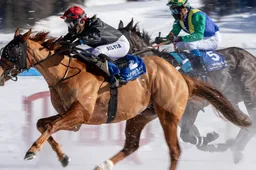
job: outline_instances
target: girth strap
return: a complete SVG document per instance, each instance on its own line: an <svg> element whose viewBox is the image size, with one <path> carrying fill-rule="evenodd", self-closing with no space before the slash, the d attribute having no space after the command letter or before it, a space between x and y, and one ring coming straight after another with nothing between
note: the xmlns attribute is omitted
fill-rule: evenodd
<svg viewBox="0 0 256 170"><path fill-rule="evenodd" d="M107 122L105 123L110 123L115 119L117 112L118 95L118 88L114 87L116 88L110 88L110 98L108 106L108 115Z"/></svg>

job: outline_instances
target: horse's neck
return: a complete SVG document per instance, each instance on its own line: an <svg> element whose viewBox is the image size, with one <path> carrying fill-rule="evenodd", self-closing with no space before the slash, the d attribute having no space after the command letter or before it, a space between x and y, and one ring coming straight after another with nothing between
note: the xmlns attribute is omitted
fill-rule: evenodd
<svg viewBox="0 0 256 170"><path fill-rule="evenodd" d="M63 66L65 65L67 66L69 61L69 58L62 55L56 55L44 61L36 66L35 67L42 75L47 82L49 86L53 86L60 81L63 77L67 68L68 67ZM35 50L34 60L37 62L41 61L48 57L50 57L49 54L51 55L55 53L54 52L50 52L45 49L41 50Z"/></svg>

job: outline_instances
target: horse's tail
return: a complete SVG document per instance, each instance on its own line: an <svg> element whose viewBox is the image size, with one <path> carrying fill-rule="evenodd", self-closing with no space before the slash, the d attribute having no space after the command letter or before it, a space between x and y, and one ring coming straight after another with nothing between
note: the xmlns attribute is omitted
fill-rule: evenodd
<svg viewBox="0 0 256 170"><path fill-rule="evenodd" d="M194 79L191 78L185 75L183 75L183 77L187 83L188 84L190 96L194 95L207 100L208 101L220 112L221 112L224 117L231 122L236 125L242 127L247 127L251 125L252 123L250 119L247 115L240 111L235 109L225 96L220 92L208 84L198 80Z"/></svg>

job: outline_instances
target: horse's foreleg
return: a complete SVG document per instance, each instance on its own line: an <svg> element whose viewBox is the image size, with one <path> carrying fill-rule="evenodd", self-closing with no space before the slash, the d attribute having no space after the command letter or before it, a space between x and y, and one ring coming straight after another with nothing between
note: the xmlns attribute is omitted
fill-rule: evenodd
<svg viewBox="0 0 256 170"><path fill-rule="evenodd" d="M50 138L52 134L60 130L73 130L78 126L88 121L89 117L89 113L87 117L86 115L86 111L83 107L79 102L80 101L75 101L77 102L74 102L70 109L69 108L68 112L58 117L59 116L54 117L54 121L52 118L53 121L47 124L46 129L42 134L34 143L30 148L26 154L25 159L29 160L34 158L36 153L39 152L45 142L49 139L52 143L58 150L60 156L64 156L65 157L63 152L61 151L58 143L54 140L51 140L54 138Z"/></svg>
<svg viewBox="0 0 256 170"><path fill-rule="evenodd" d="M189 100L185 111L180 123L180 126L181 130L180 135L181 139L185 142L188 142L194 145L199 146L205 146L209 143L217 139L220 136L216 132L208 133L206 137L201 136L197 128L194 123L197 117L199 111L204 107L204 103L202 102L195 101L191 100Z"/></svg>
<svg viewBox="0 0 256 170"><path fill-rule="evenodd" d="M50 144L52 148L56 153L60 162L61 162L62 166L65 167L67 166L70 160L67 155L65 155L61 148L60 144L57 143L51 135L48 140L47 140L49 144ZM41 133L42 135L47 129L47 125L52 122L56 120L62 116L60 115L54 115L56 116L51 116L53 117L39 119L37 123L37 128ZM73 131L78 131L80 127L80 126L73 128Z"/></svg>
<svg viewBox="0 0 256 170"><path fill-rule="evenodd" d="M155 111L151 110L147 109L139 115L129 120L127 120L125 132L126 138L124 148L114 156L110 159L99 165L94 169L97 170L108 170L112 169L113 166L137 150L139 147L140 136L142 131L146 124L153 120L153 119L157 118L157 115L153 112Z"/></svg>

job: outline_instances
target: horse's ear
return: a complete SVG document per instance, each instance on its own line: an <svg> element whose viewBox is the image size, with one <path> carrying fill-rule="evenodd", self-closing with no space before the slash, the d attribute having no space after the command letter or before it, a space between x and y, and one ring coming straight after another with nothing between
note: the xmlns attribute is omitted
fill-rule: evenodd
<svg viewBox="0 0 256 170"><path fill-rule="evenodd" d="M14 38L20 35L20 30L21 29L17 28L14 35Z"/></svg>
<svg viewBox="0 0 256 170"><path fill-rule="evenodd" d="M138 28L138 24L140 23L136 23L132 29L132 32L136 32Z"/></svg>
<svg viewBox="0 0 256 170"><path fill-rule="evenodd" d="M23 36L22 34L22 39L25 41L29 38L32 32L32 30L30 28L28 32L26 32Z"/></svg>
<svg viewBox="0 0 256 170"><path fill-rule="evenodd" d="M128 31L131 31L133 27L133 17L131 21L129 22L131 23L127 23L129 24L124 28Z"/></svg>
<svg viewBox="0 0 256 170"><path fill-rule="evenodd" d="M122 20L120 20L118 27L118 29L124 28L124 25Z"/></svg>

